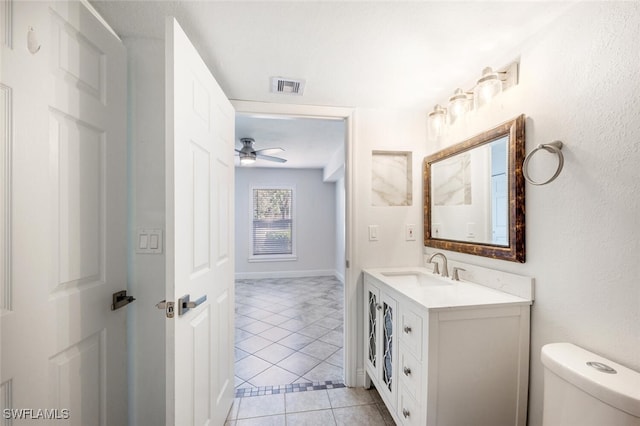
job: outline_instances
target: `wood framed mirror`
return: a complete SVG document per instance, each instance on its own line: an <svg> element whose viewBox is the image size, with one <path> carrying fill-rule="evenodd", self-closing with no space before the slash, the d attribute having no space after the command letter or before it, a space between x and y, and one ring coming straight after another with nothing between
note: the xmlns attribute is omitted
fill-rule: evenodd
<svg viewBox="0 0 640 426"><path fill-rule="evenodd" d="M424 246L516 262L525 263L525 191L522 167L525 151L525 116L521 115L509 121L462 142L426 157L423 164L424 214Z"/></svg>

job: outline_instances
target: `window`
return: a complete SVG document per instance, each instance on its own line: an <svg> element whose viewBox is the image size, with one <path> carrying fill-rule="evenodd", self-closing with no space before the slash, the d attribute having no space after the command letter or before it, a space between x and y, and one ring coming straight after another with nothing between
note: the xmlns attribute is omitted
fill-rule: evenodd
<svg viewBox="0 0 640 426"><path fill-rule="evenodd" d="M295 259L293 211L293 188L275 187L267 188L253 188L252 195L253 214L252 229L252 260L276 260Z"/></svg>

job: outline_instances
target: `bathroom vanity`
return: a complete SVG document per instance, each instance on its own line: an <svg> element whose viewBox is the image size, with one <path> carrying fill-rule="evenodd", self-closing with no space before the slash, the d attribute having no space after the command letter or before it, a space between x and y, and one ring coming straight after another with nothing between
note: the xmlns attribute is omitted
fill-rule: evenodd
<svg viewBox="0 0 640 426"><path fill-rule="evenodd" d="M526 425L529 360L529 341L531 296L514 295L485 286L464 281L455 281L435 275L427 268L410 268L364 269L364 304L366 385L374 384L397 424L410 425L450 425L499 426Z"/></svg>

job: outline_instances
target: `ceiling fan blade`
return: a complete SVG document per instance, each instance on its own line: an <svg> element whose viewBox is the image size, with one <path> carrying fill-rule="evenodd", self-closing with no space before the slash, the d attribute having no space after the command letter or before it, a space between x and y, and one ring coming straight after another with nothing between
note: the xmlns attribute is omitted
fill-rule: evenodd
<svg viewBox="0 0 640 426"><path fill-rule="evenodd" d="M243 151L236 149L235 148L235 152L240 153Z"/></svg>
<svg viewBox="0 0 640 426"><path fill-rule="evenodd" d="M284 149L277 147L278 148L273 148L263 149L255 151L255 153L259 155L262 154L273 154L284 151Z"/></svg>
<svg viewBox="0 0 640 426"><path fill-rule="evenodd" d="M258 154L256 151L256 154L257 158L261 159L283 163L287 161L287 160L282 158L270 156L268 155Z"/></svg>

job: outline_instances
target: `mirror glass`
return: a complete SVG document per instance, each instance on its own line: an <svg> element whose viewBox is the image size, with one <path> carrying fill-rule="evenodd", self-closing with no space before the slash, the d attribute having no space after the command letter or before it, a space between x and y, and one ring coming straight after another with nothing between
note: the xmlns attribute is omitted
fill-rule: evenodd
<svg viewBox="0 0 640 426"><path fill-rule="evenodd" d="M496 140L442 160L432 164L430 181L432 197L431 204L433 237L442 239L476 242L508 246L508 214L506 169L508 135Z"/></svg>
<svg viewBox="0 0 640 426"><path fill-rule="evenodd" d="M426 158L424 166L425 214L425 246L440 248L515 261L524 262L524 184L521 167L524 150L524 115Z"/></svg>

